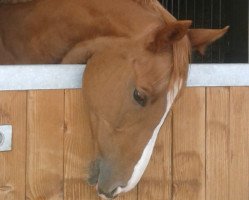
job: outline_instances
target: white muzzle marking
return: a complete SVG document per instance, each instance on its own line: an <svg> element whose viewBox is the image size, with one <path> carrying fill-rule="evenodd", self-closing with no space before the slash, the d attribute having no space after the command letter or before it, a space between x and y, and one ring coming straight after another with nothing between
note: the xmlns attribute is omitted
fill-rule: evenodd
<svg viewBox="0 0 249 200"><path fill-rule="evenodd" d="M145 148L140 159L136 165L135 165L133 173L126 186L127 187L118 187L116 193L115 191L115 195L129 191L135 187L141 178L148 164L153 151L154 146L159 132L161 127L162 126L173 103L179 91L182 86L182 80L177 80L179 81L176 81L173 88L167 95L167 105L166 110L164 114L156 128L154 129L153 134L151 138Z"/></svg>

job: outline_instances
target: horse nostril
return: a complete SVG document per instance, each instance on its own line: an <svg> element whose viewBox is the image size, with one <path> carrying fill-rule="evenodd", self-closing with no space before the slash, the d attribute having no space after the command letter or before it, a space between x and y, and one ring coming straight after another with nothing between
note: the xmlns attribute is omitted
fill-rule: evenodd
<svg viewBox="0 0 249 200"><path fill-rule="evenodd" d="M111 193L112 196L114 196L116 191L117 191L117 188L115 188Z"/></svg>

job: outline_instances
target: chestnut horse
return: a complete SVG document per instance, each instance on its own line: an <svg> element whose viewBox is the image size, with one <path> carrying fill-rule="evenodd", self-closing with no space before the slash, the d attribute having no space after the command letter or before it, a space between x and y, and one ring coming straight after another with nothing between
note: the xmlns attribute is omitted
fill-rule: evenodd
<svg viewBox="0 0 249 200"><path fill-rule="evenodd" d="M204 29L190 29L191 21L178 21L171 15L155 0L39 0L35 0L24 3L11 4L19 0L1 0L7 4L0 4L0 64L67 63L86 63L87 67L84 76L83 92L88 113L91 128L98 150L98 156L92 160L89 176L89 182L97 188L99 195L105 198L112 198L135 187L142 175L149 161L159 131L176 97L185 85L191 49L204 53L206 46L222 36L228 28L212 30Z"/></svg>

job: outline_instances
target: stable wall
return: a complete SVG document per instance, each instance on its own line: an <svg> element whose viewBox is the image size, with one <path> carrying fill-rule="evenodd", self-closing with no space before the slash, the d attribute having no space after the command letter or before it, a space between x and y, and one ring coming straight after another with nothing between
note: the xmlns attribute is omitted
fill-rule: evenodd
<svg viewBox="0 0 249 200"><path fill-rule="evenodd" d="M249 200L249 87L216 87L210 88L200 87L198 88L187 88L174 107L162 129L156 144L153 155L148 168L139 184L133 191L117 199L128 200L236 200ZM82 100L81 89L73 90L25 91L10 91L0 92L0 124L13 124L13 142L12 151L6 152L0 152L0 200L93 200L98 199L94 188L88 186L84 181L85 168L92 153L91 137L86 129L82 107Z"/></svg>

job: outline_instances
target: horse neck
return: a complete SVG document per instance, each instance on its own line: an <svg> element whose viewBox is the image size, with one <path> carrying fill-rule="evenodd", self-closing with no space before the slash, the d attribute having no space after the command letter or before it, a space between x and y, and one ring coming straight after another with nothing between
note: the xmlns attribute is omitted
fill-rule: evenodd
<svg viewBox="0 0 249 200"><path fill-rule="evenodd" d="M161 20L156 14L144 9L139 5L132 1L114 0L107 0L103 1L93 0L90 1L86 0L45 0L41 1L35 1L27 4L3 6L0 7L0 21L1 27L0 32L0 54L11 57L10 62L25 63L56 63L60 61L69 49L78 43L83 41L92 40L102 36L131 37L142 32L151 24L156 23ZM6 44L1 46L1 40ZM0 64L3 59L0 55Z"/></svg>

